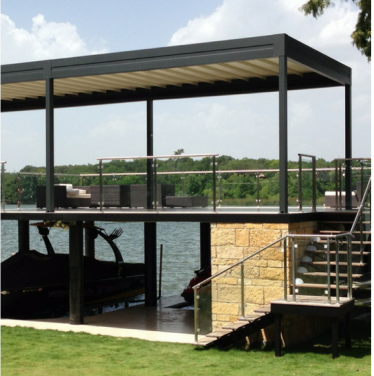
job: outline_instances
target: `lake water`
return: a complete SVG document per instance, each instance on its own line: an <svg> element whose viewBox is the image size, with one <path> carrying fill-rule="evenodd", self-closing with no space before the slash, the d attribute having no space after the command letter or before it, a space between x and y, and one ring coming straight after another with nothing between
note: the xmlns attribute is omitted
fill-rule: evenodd
<svg viewBox="0 0 374 376"><path fill-rule="evenodd" d="M162 292L162 296L180 295L190 280L194 275L193 271L200 268L200 228L199 223L181 222L158 222L157 227L157 245L163 244ZM115 228L121 228L124 232L115 242L120 250L125 262L144 262L144 223L95 222L97 226L105 229L109 235ZM18 221L5 221L1 222L1 261L5 260L18 250ZM61 229L51 228L49 237L52 244L57 253L68 253L69 232ZM99 236L95 242L96 258L104 260L114 260L114 255L109 245ZM45 253L46 249L36 227L30 225L30 249ZM160 253L158 245L158 258ZM29 207L35 209L34 205Z"/></svg>

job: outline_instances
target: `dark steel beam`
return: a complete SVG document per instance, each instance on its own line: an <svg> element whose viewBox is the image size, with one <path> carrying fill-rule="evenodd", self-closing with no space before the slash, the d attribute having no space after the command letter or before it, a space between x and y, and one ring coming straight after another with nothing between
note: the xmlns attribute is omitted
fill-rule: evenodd
<svg viewBox="0 0 374 376"><path fill-rule="evenodd" d="M30 231L29 225L29 221L27 220L18 220L18 252L21 253L26 252L30 250L30 240L29 229Z"/></svg>
<svg viewBox="0 0 374 376"><path fill-rule="evenodd" d="M211 266L211 224L209 223L201 222L200 225L200 267L201 269L206 268Z"/></svg>
<svg viewBox="0 0 374 376"><path fill-rule="evenodd" d="M287 106L288 108L287 93L288 89L287 84L287 56L280 56L279 59L279 199L280 213L288 213L288 172L287 168L288 156L288 121Z"/></svg>
<svg viewBox="0 0 374 376"><path fill-rule="evenodd" d="M70 324L83 324L84 319L83 314L84 296L83 291L84 287L83 243L83 221L78 221L75 223L70 223L69 230L69 320Z"/></svg>
<svg viewBox="0 0 374 376"><path fill-rule="evenodd" d="M54 81L50 78L46 78L46 142L46 212L54 212L54 94Z"/></svg>
<svg viewBox="0 0 374 376"><path fill-rule="evenodd" d="M345 158L352 158L352 85L345 85ZM345 185L346 209L352 209L352 180L351 161L346 161L345 180Z"/></svg>
<svg viewBox="0 0 374 376"><path fill-rule="evenodd" d="M145 222L144 225L144 240L145 268L145 306L157 306L157 241L156 226L156 222Z"/></svg>
<svg viewBox="0 0 374 376"><path fill-rule="evenodd" d="M147 136L146 134L147 140L147 156L153 156L154 151L153 150L153 101L148 99L146 103L147 105ZM153 206L153 188L154 182L153 165L154 161L152 159L148 159L147 162L147 208L152 210Z"/></svg>
<svg viewBox="0 0 374 376"><path fill-rule="evenodd" d="M239 95L271 92L275 92L279 90L279 81L277 76L272 76L265 79L256 78L252 78L247 81L241 80L234 80L230 83L221 81L211 84L190 85L186 84L181 87L169 86L165 88L155 87L148 90L123 90L119 92L94 93L75 96L54 97L54 108L62 108L119 103L127 103L151 100L165 100L220 96L233 95ZM315 73L307 73L302 76L294 75L288 75L288 90L298 90L341 86L340 84ZM45 98L39 97L38 99L32 98L24 100L14 101L1 100L1 111L6 112L45 109Z"/></svg>

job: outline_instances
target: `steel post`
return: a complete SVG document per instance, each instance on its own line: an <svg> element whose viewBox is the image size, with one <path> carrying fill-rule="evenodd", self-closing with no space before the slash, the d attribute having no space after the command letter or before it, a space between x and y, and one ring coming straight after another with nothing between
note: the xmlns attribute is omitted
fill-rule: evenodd
<svg viewBox="0 0 374 376"><path fill-rule="evenodd" d="M83 316L84 296L83 291L84 287L83 252L83 222L78 221L75 223L71 222L69 228L69 318L70 324L83 324L84 319Z"/></svg>

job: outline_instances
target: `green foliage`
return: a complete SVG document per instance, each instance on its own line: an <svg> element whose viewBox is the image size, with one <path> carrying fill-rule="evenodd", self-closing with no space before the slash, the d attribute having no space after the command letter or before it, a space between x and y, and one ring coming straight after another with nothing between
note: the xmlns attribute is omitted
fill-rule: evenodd
<svg viewBox="0 0 374 376"><path fill-rule="evenodd" d="M355 29L351 35L352 40L352 44L356 46L361 52L363 54L367 57L368 61L372 60L371 59L371 0L352 0L358 7L360 11L359 11L356 25ZM335 6L333 2L329 0L308 0L299 10L303 11L306 16L312 14L316 18L322 15L325 9L331 6Z"/></svg>

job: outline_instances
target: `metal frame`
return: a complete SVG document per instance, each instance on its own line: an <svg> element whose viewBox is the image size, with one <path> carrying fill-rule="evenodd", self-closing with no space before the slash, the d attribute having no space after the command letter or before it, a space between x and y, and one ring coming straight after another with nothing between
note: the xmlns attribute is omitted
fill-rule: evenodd
<svg viewBox="0 0 374 376"><path fill-rule="evenodd" d="M350 159L352 152L351 69L323 54L284 34L179 46L61 59L6 65L1 66L2 86L20 83L13 100L2 100L1 112L41 109L46 109L47 211L53 211L53 191L54 157L53 112L54 108L140 101L147 101L147 154L151 156L153 149L153 118L152 104L154 100L255 93L279 91L279 153L280 175L280 213L288 213L287 190L288 181L287 172L288 142L287 121L287 94L289 90L343 86L345 90L345 157ZM168 69L182 69L190 67L203 67L207 65L224 64L254 60L259 61L278 58L279 65L275 64L273 73L265 76L225 79L223 72L221 78L210 82L206 80L192 84L188 81L155 86L150 82L145 89L140 83L134 90L113 88L108 82L116 78L116 74L156 71L163 74ZM99 76L104 79L101 90L92 92L79 92L74 95L66 88L65 95L54 95L54 86L66 79L75 79L82 83ZM22 91L22 84L31 86L44 81L46 85L45 97L39 96L20 98L18 90ZM292 64L307 68L304 74L290 68ZM347 180L346 189L350 191L349 176L345 176ZM152 171L149 164L148 175ZM151 190L151 181L147 189Z"/></svg>

